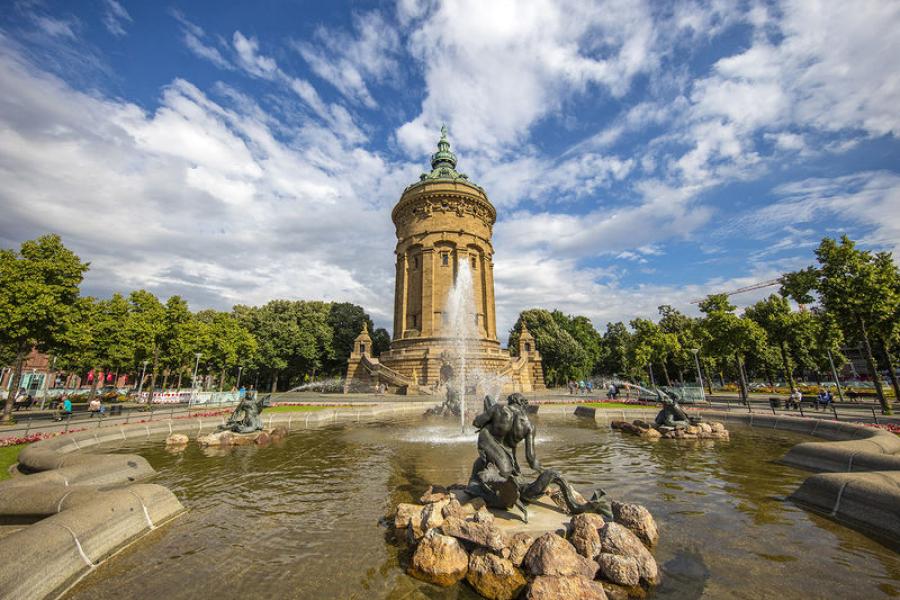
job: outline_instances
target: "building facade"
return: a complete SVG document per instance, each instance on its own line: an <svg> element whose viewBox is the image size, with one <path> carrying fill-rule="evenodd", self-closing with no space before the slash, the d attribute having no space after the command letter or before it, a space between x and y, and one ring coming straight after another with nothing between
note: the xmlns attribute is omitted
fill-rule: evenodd
<svg viewBox="0 0 900 600"><path fill-rule="evenodd" d="M477 337L469 340L467 362L484 372L503 376L512 390L531 391L544 388L540 357L530 340L528 353L514 358L499 343L496 326L492 233L497 213L484 190L456 170L457 161L443 127L437 151L431 158L432 171L421 175L419 181L407 187L392 212L397 237L392 348L377 359L371 356L371 341L365 331L358 338L349 362L346 388L351 389L355 384L384 385L403 390L434 391L452 373L455 339L449 331L447 305L450 292L463 263L467 264L471 273L474 302L471 317Z"/></svg>

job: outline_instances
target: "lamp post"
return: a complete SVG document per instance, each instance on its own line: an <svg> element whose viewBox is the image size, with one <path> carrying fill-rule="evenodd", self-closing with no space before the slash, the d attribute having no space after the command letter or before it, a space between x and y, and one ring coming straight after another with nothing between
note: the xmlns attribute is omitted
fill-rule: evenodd
<svg viewBox="0 0 900 600"><path fill-rule="evenodd" d="M195 355L195 366L192 377L192 389L191 394L189 400L189 411L193 403L194 397L196 390L196 380L200 357L202 356L202 353L198 352Z"/></svg>
<svg viewBox="0 0 900 600"><path fill-rule="evenodd" d="M238 373L236 387L239 391L240 389L240 382L242 370L242 366L240 364L238 367Z"/></svg>
<svg viewBox="0 0 900 600"><path fill-rule="evenodd" d="M699 349L695 348L689 349L693 353L695 361L695 365L697 370L697 376L700 387L701 397L701 401L705 401L705 393L703 385L702 373L701 370L698 356L699 354Z"/></svg>
<svg viewBox="0 0 900 600"><path fill-rule="evenodd" d="M144 360L142 364L143 364L141 379L139 383L138 396L139 400L141 395L143 383L145 376L147 364L149 363L149 360ZM148 400L148 407L152 402L152 389L151 391L150 397Z"/></svg>

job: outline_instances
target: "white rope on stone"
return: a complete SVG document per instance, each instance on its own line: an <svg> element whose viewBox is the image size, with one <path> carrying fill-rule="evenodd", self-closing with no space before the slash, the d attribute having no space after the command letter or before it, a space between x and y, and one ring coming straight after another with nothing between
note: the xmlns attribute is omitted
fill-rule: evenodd
<svg viewBox="0 0 900 600"><path fill-rule="evenodd" d="M837 495L834 507L831 513L832 518L838 514L839 508L843 494L847 486L851 482L845 481L842 485Z"/></svg>
<svg viewBox="0 0 900 600"><path fill-rule="evenodd" d="M88 567L93 568L97 566L97 565L91 561L89 557L86 554L81 544L76 535L68 526L62 524L58 524L62 527L68 531L72 536L79 554Z"/></svg>

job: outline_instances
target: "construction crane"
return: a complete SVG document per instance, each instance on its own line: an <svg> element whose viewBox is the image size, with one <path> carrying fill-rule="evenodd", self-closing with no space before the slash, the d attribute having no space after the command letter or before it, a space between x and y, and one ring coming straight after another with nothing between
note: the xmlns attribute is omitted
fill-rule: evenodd
<svg viewBox="0 0 900 600"><path fill-rule="evenodd" d="M725 296L730 296L755 290L782 284L782 277L771 280L760 282L724 293ZM699 298L691 301L691 304L698 304L706 298Z"/></svg>

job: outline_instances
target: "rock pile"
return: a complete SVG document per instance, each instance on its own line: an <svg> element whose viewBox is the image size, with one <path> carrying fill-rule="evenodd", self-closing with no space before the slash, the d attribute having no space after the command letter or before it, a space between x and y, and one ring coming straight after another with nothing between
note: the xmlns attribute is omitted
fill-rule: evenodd
<svg viewBox="0 0 900 600"><path fill-rule="evenodd" d="M536 536L520 532L509 534L497 525L495 516L480 498L472 498L455 490L432 486L420 499L420 504L399 504L395 512L387 521L395 530L395 538L413 546L407 572L413 577L440 586L450 586L464 581L482 596L490 600L542 600L557 599L592 600L644 598L649 588L658 584L660 577L657 564L650 551L659 536L655 521L647 509L640 505L613 502L614 522L608 522L598 514L579 514L570 519L567 531L549 532Z"/></svg>
<svg viewBox="0 0 900 600"><path fill-rule="evenodd" d="M288 433L286 428L282 427L277 427L273 429L263 430L250 433L235 433L228 431L215 432L199 436L196 441L200 447L219 446L236 446L256 444L257 445L265 445L276 440L283 439Z"/></svg>
<svg viewBox="0 0 900 600"><path fill-rule="evenodd" d="M702 422L684 427L670 427L654 425L642 420L635 420L630 423L626 421L616 420L610 423L611 428L648 439L729 439L729 432L721 422Z"/></svg>

